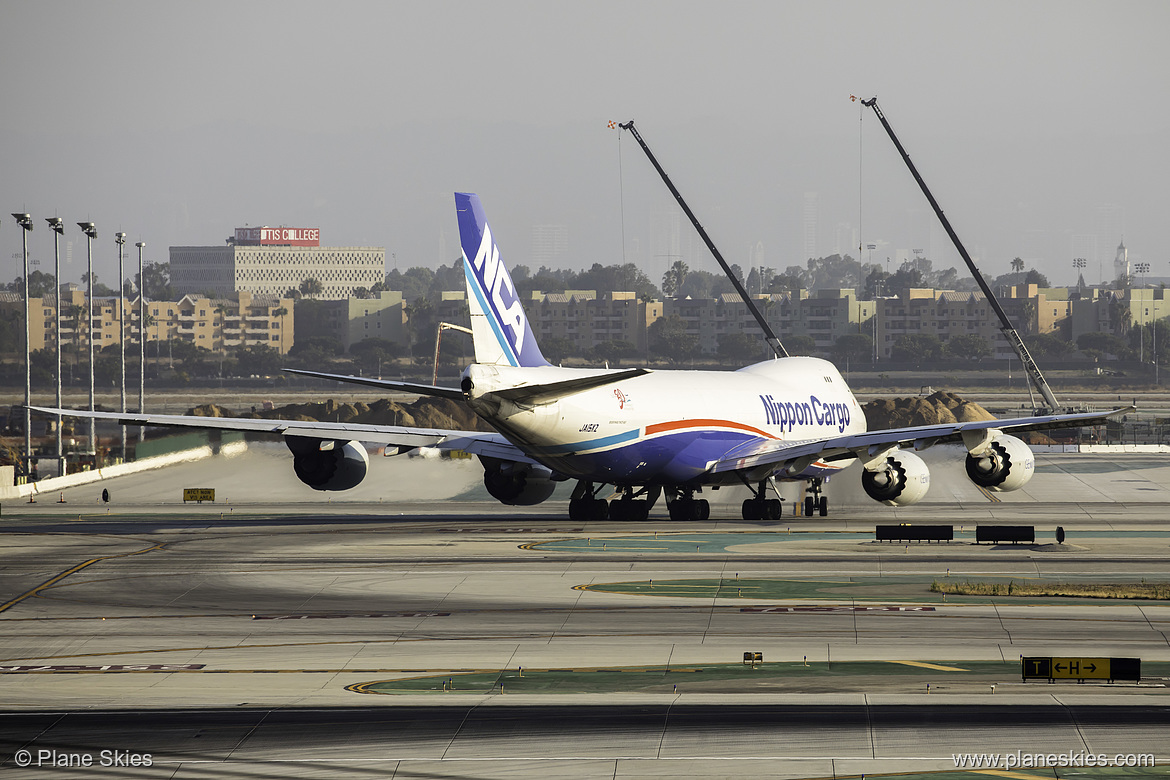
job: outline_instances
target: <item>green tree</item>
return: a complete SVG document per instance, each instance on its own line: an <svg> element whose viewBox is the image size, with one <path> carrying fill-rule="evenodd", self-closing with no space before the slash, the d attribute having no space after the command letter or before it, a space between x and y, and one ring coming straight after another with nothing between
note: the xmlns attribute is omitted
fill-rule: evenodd
<svg viewBox="0 0 1170 780"><path fill-rule="evenodd" d="M901 336L896 340L891 348L891 359L897 361L921 363L928 361L935 361L942 355L943 345L935 336L928 334L906 334Z"/></svg>
<svg viewBox="0 0 1170 780"><path fill-rule="evenodd" d="M595 359L606 363L611 367L620 366L622 360L628 359L638 356L637 346L627 340L609 340L598 344L593 348L592 353Z"/></svg>
<svg viewBox="0 0 1170 780"><path fill-rule="evenodd" d="M765 343L761 337L741 332L721 334L718 340L718 355L726 362L737 365L741 365L758 359L766 349Z"/></svg>
<svg viewBox="0 0 1170 780"><path fill-rule="evenodd" d="M300 284L298 288L302 295L311 298L316 298L323 290L323 286L321 282L315 278L310 277L303 280Z"/></svg>
<svg viewBox="0 0 1170 780"><path fill-rule="evenodd" d="M568 357L576 356L578 352L576 345L572 340L562 337L543 338L540 344L541 352L549 362L555 365L560 363Z"/></svg>
<svg viewBox="0 0 1170 780"><path fill-rule="evenodd" d="M979 361L993 354L992 344L985 338L977 334L961 334L951 338L946 342L945 349L946 353L960 359Z"/></svg>
<svg viewBox="0 0 1170 780"><path fill-rule="evenodd" d="M1028 351L1035 356L1058 358L1063 357L1073 350L1073 344L1050 333L1042 333L1031 336L1027 339Z"/></svg>
<svg viewBox="0 0 1170 780"><path fill-rule="evenodd" d="M815 340L811 336L800 334L784 337L783 343L788 353L793 356L813 356L817 351L817 346Z"/></svg>
<svg viewBox="0 0 1170 780"><path fill-rule="evenodd" d="M669 297L676 297L679 293L686 280L689 270L687 264L680 259L675 261L666 272L663 277L662 285L662 289L665 295Z"/></svg>
<svg viewBox="0 0 1170 780"><path fill-rule="evenodd" d="M280 354L270 346L262 345L240 346L235 351L235 357L241 373L263 375L269 375L274 373L280 368L281 358Z"/></svg>
<svg viewBox="0 0 1170 780"><path fill-rule="evenodd" d="M1100 332L1088 332L1080 335L1077 339L1077 347L1083 351L1093 350L1105 354L1111 354L1118 357L1129 357L1131 350L1123 339L1113 334Z"/></svg>
<svg viewBox="0 0 1170 780"><path fill-rule="evenodd" d="M35 270L29 274L29 297L40 297L51 296L55 286L56 280L54 275ZM23 277L17 277L12 283L7 286L8 291L23 295Z"/></svg>
<svg viewBox="0 0 1170 780"><path fill-rule="evenodd" d="M177 297L170 277L170 263L144 263L143 273L134 275L135 282L139 289L144 290L147 300L173 300ZM145 285L141 278L145 276Z"/></svg>
<svg viewBox="0 0 1170 780"><path fill-rule="evenodd" d="M880 296L890 295L891 288L889 284L890 274L883 270L878 266L870 266L871 269L866 277L864 285L863 298L867 300L872 300Z"/></svg>
<svg viewBox="0 0 1170 780"><path fill-rule="evenodd" d="M1013 273L1017 273L1018 274L1023 272L1025 267L1025 263L1020 257L1016 257L1009 263Z"/></svg>
<svg viewBox="0 0 1170 780"><path fill-rule="evenodd" d="M847 334L837 338L833 345L832 352L834 360L838 362L859 362L872 361L873 355L873 339L867 334Z"/></svg>
<svg viewBox="0 0 1170 780"><path fill-rule="evenodd" d="M341 356L344 352L344 346L339 340L331 336L312 336L302 339L297 339L296 343L289 350L290 355L302 357L308 352L319 351L330 357Z"/></svg>
<svg viewBox="0 0 1170 780"><path fill-rule="evenodd" d="M662 357L675 364L680 364L696 355L699 345L697 337L688 334L686 324L677 314L656 319L648 328L648 337L651 354Z"/></svg>
<svg viewBox="0 0 1170 780"><path fill-rule="evenodd" d="M1024 280L1024 284L1035 284L1041 288L1048 288L1050 285L1047 277L1035 269L1031 269L1026 273Z"/></svg>

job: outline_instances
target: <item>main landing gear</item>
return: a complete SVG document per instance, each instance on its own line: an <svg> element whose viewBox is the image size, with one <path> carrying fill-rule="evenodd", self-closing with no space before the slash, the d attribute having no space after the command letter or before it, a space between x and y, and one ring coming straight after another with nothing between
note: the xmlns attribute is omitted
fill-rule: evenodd
<svg viewBox="0 0 1170 780"><path fill-rule="evenodd" d="M572 522L590 522L603 521L609 518L610 514L608 503L605 499L597 498L597 494L604 485L600 485L595 488L592 482L579 481L574 489L569 502L569 517Z"/></svg>
<svg viewBox="0 0 1170 780"><path fill-rule="evenodd" d="M758 487L754 487L748 482L743 483L753 492L753 498L744 500L742 507L742 518L748 521L779 521L783 514L783 502L778 498L767 498L768 480L758 482ZM828 507L827 498L822 494L823 478L813 478L808 480L807 494L803 503L803 516L811 517L817 514L822 517L827 516Z"/></svg>
<svg viewBox="0 0 1170 780"><path fill-rule="evenodd" d="M804 515L808 517L813 516L814 512L823 517L827 516L827 498L822 494L823 478L816 477L808 480L807 494L804 500Z"/></svg>
<svg viewBox="0 0 1170 780"><path fill-rule="evenodd" d="M650 511L661 494L661 487L647 487L636 493L632 487L627 486L622 488L622 497L609 503L609 519L617 521L646 521ZM638 498L638 496L645 496L645 498Z"/></svg>
<svg viewBox="0 0 1170 780"><path fill-rule="evenodd" d="M622 497L610 502L596 496L606 485L595 485L590 482L580 481L576 486L571 496L569 508L570 519L575 522L592 522L610 520L621 522L630 521L645 521L661 493L661 487L647 487L637 491L628 486L621 487Z"/></svg>
<svg viewBox="0 0 1170 780"><path fill-rule="evenodd" d="M694 489L679 489L668 492L668 508L671 520L676 521L707 521L710 516L710 503L705 499L694 499Z"/></svg>
<svg viewBox="0 0 1170 780"><path fill-rule="evenodd" d="M758 488L753 488L750 483L745 481L745 485L753 492L753 498L745 499L742 505L742 519L749 521L780 521L783 511L783 504L779 498L766 499L768 482L764 481L759 482Z"/></svg>

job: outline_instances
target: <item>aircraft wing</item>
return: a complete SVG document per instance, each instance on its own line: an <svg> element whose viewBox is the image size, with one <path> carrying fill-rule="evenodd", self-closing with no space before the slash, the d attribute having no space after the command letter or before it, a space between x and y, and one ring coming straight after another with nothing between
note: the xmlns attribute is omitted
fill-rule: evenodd
<svg viewBox="0 0 1170 780"><path fill-rule="evenodd" d="M1133 406L1105 412L1051 415L954 423L891 429L844 435L815 440L752 443L730 451L712 465L711 470L716 473L749 469L807 458L829 461L846 457L858 457L865 460L888 448L911 446L921 450L938 443L961 442L963 433L993 429L1013 433L1089 426L1103 424L1110 418L1134 410Z"/></svg>
<svg viewBox="0 0 1170 780"><path fill-rule="evenodd" d="M369 386L377 388L414 394L442 397L457 400L464 400L464 393L458 388L447 388L423 384L373 378L369 377L358 377L298 369L282 369L288 373Z"/></svg>
<svg viewBox="0 0 1170 780"><path fill-rule="evenodd" d="M101 412L94 412L29 406L32 411L47 414L107 421L123 425L141 425L249 432L324 439L342 439L407 448L428 447L446 451L459 450L473 454L532 464L537 463L498 433L345 423L290 420Z"/></svg>

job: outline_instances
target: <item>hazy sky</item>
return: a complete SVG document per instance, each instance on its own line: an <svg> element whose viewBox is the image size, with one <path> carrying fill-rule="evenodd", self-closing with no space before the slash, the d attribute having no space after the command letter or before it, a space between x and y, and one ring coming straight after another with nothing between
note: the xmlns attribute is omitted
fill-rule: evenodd
<svg viewBox="0 0 1170 780"><path fill-rule="evenodd" d="M84 239L74 222L97 222L97 272L107 282L116 276L115 230L147 243L147 260L165 261L167 246L217 244L245 223L321 228L322 244L386 246L388 267L448 262L458 256L453 190L480 192L505 258L512 264L532 262L534 225L561 225L568 244L554 266L636 261L657 281L675 254L697 268L716 269L678 213L631 137L608 129L606 121L633 119L729 261L747 265L760 245L765 264L781 268L858 244L877 243L874 260L922 247L940 268L959 263L875 117L847 98L875 95L961 236L990 276L1005 272L1012 257L1023 256L1058 283L1072 282L1071 257L1097 251L1107 273L1122 231L1132 259L1152 263L1152 275L1170 276L1170 257L1159 234L1170 211L1169 3L1150 2L637 2L77 2L0 0L4 44L0 49L0 190L4 200L0 280L19 276L19 230L7 212L29 211L37 221L31 252L51 269L52 242L42 218L58 213L69 223L74 257L62 277L75 280L84 269Z"/></svg>

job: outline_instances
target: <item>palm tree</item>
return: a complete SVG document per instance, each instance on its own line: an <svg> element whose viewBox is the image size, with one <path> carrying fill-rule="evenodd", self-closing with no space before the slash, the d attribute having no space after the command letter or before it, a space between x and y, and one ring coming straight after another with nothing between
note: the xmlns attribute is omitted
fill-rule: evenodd
<svg viewBox="0 0 1170 780"><path fill-rule="evenodd" d="M1021 273L1024 271L1025 265L1024 261L1019 257L1015 257L1011 262L1011 267L1013 272L1017 273Z"/></svg>
<svg viewBox="0 0 1170 780"><path fill-rule="evenodd" d="M81 322L86 310L85 306L74 304L64 304L62 314L73 321L73 333L72 344L74 356L74 367L79 366L79 354Z"/></svg>
<svg viewBox="0 0 1170 780"><path fill-rule="evenodd" d="M283 334L285 330L283 317L289 313L289 310L285 307L282 306L272 311L272 315L281 319L278 324L280 331L279 337L280 353L284 354L283 341Z"/></svg>
<svg viewBox="0 0 1170 780"><path fill-rule="evenodd" d="M319 280L309 277L302 281L298 289L304 296L314 298L323 291L323 286Z"/></svg>

